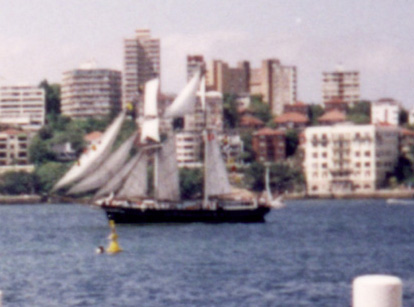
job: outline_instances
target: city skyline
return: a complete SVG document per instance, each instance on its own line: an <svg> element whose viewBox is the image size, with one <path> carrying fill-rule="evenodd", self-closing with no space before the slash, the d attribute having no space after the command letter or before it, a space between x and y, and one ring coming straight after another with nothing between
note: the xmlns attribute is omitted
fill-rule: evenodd
<svg viewBox="0 0 414 307"><path fill-rule="evenodd" d="M360 71L361 99L375 100L384 97L390 97L402 102L406 108L414 107L412 82L414 78L414 60L411 55L412 41L410 35L414 29L414 21L409 17L414 4L405 2L375 1L344 1L333 3L326 1L293 1L285 3L263 0L252 2L231 0L223 3L217 0L207 1L146 1L72 0L61 2L50 0L38 0L30 1L16 0L12 2L0 2L0 26L5 30L0 33L0 81L7 83L26 83L37 84L44 79L61 84L63 72L79 67L81 63L94 59L99 67L123 70L123 40L131 35L137 28L148 28L161 42L161 81L164 92L178 92L186 80L186 55L202 54L208 62L213 59L225 60L233 66L239 61L246 60L251 62L252 67L258 67L263 59L276 58L287 65L297 66L298 99L308 103L320 103L322 99L322 72L335 70L340 62L346 70Z"/></svg>

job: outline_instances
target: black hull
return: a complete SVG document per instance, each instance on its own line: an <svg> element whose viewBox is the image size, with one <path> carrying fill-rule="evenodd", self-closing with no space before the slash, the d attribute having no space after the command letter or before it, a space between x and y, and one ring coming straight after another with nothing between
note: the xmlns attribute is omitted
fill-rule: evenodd
<svg viewBox="0 0 414 307"><path fill-rule="evenodd" d="M265 222L264 216L270 211L269 207L260 206L253 209L247 209L225 210L224 209L210 210L196 209L198 210L172 209L147 209L143 210L138 208L132 208L105 206L100 207L105 211L109 220L113 220L117 223L135 224L156 223L189 223L193 222L214 223L256 223Z"/></svg>

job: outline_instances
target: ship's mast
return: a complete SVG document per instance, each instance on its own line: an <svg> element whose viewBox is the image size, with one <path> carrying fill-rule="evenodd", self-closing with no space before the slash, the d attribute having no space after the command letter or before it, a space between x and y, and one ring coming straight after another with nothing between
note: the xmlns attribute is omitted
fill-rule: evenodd
<svg viewBox="0 0 414 307"><path fill-rule="evenodd" d="M207 115L206 94L206 85L204 71L203 74L201 82L201 103L203 112L204 122L203 139L204 137L204 183L203 208L207 208L208 198L208 182L207 178L208 158L208 153L209 151L207 150L209 139L208 141L209 135L209 131L207 125Z"/></svg>

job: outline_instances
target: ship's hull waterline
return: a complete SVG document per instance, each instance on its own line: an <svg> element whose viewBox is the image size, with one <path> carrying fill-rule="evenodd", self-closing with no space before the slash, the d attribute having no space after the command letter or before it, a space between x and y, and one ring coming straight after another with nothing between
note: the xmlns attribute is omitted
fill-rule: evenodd
<svg viewBox="0 0 414 307"><path fill-rule="evenodd" d="M204 209L152 209L134 208L107 206L100 206L106 213L109 220L113 220L117 223L134 224L157 223L189 223L193 222L212 223L260 223L265 222L264 216L270 211L270 207L260 206L254 208L238 209L218 209L214 210Z"/></svg>

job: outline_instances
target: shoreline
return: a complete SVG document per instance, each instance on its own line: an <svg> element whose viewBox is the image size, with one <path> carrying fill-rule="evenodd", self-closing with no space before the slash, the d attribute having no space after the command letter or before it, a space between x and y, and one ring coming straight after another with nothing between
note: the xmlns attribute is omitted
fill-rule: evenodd
<svg viewBox="0 0 414 307"><path fill-rule="evenodd" d="M285 200L330 199L387 199L391 198L400 199L414 199L414 190L409 190L406 189L402 190L378 190L374 192L366 193L333 194L319 195L308 195L305 193L288 193L283 196ZM34 194L28 195L0 195L0 205L15 204L45 204L53 202L71 203L76 202L83 203L84 199L77 200L73 199L68 200L62 197L50 197Z"/></svg>

